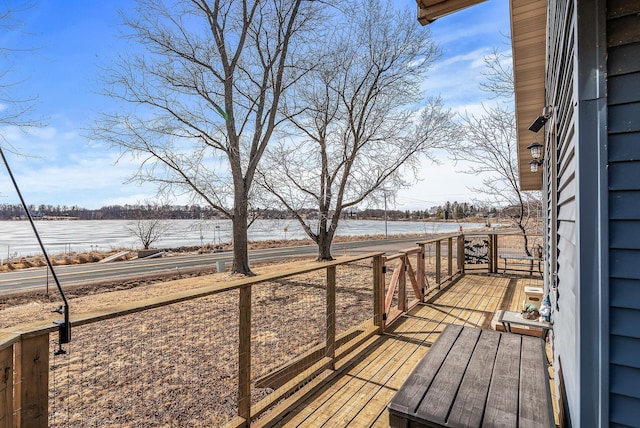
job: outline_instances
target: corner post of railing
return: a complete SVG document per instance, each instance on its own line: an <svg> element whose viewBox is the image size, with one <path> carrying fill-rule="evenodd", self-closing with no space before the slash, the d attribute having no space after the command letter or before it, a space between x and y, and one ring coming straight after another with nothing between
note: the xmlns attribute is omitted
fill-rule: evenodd
<svg viewBox="0 0 640 428"><path fill-rule="evenodd" d="M453 238L449 236L448 241L448 277L451 278L453 273Z"/></svg>
<svg viewBox="0 0 640 428"><path fill-rule="evenodd" d="M416 254L417 260L417 267L418 285L422 293L421 300L422 302L424 299L424 295L426 294L425 271L425 244L419 243L420 251Z"/></svg>
<svg viewBox="0 0 640 428"><path fill-rule="evenodd" d="M328 369L335 370L335 350L336 328L336 266L328 266L326 272L326 356L331 359Z"/></svg>
<svg viewBox="0 0 640 428"><path fill-rule="evenodd" d="M492 236L493 240L493 264L494 268L492 272L497 273L499 269L498 262L498 235L494 233Z"/></svg>
<svg viewBox="0 0 640 428"><path fill-rule="evenodd" d="M402 312L406 312L408 307L407 303L406 282L406 274L408 259L407 253L402 253L401 252L402 256L399 260L401 261L400 272L398 279L398 309Z"/></svg>
<svg viewBox="0 0 640 428"><path fill-rule="evenodd" d="M439 240L435 242L435 265L436 273L435 271L436 280L436 284L439 290L441 283L441 240Z"/></svg>
<svg viewBox="0 0 640 428"><path fill-rule="evenodd" d="M251 315L251 285L240 287L239 294L239 345L238 402L238 415L246 420L245 426L249 426L251 418Z"/></svg>
<svg viewBox="0 0 640 428"><path fill-rule="evenodd" d="M14 386L14 394L13 409L18 410L12 426L19 427L47 428L48 424L49 351L49 333L21 339L14 346L15 375L18 382Z"/></svg>
<svg viewBox="0 0 640 428"><path fill-rule="evenodd" d="M14 423L13 414L16 409L14 406L14 385L13 381L14 363L14 348L18 345L14 344L0 350L0 399L5 404L0 407L0 422L3 422L2 426L8 427L19 426Z"/></svg>
<svg viewBox="0 0 640 428"><path fill-rule="evenodd" d="M465 239L464 234L459 234L457 240L457 263L458 271L460 274L464 274L465 268L465 262L464 243Z"/></svg>
<svg viewBox="0 0 640 428"><path fill-rule="evenodd" d="M374 325L378 327L378 333L381 334L384 332L384 321L383 317L384 311L385 282L384 277L384 259L382 254L373 256L373 284L374 306Z"/></svg>
<svg viewBox="0 0 640 428"><path fill-rule="evenodd" d="M488 269L488 273L494 273L494 256L493 258L494 250L494 246L493 235L489 234L488 237L488 246L487 255Z"/></svg>

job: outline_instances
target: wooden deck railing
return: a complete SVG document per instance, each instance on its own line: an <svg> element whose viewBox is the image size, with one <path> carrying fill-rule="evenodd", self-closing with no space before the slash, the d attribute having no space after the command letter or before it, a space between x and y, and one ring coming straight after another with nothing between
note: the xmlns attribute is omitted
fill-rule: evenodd
<svg viewBox="0 0 640 428"><path fill-rule="evenodd" d="M233 341L237 347L237 372L234 384L237 389L236 417L229 422L228 426L246 426L274 405L285 400L295 390L313 387L313 378L320 382L328 371L332 371L338 362L372 335L381 334L388 325L423 300L430 289L438 289L465 272L465 236L461 234L448 234L418 242L416 246L392 255L372 253L321 263L312 263L300 268L231 281L221 285L212 285L83 314L72 315L71 324L74 329L102 322L122 320L127 316L170 307L215 295L225 296L225 302L236 298L233 326L237 322L237 335ZM313 344L300 355L291 355L289 360L256 379L252 351L255 345L252 335L252 320L256 314L256 296L265 294L260 285L277 284L273 287L287 287L285 279L314 272L323 272L324 278L322 287L324 312L324 343ZM57 400L51 390L52 356L53 342L57 326L50 322L8 328L0 332L0 427L47 427L50 423L52 400ZM358 262L371 274L365 299L370 299L372 312L363 324L340 330L337 326L336 305L341 303L337 297L351 279L345 278L337 280L336 270ZM497 272L497 236L485 235L490 243L488 272ZM252 400L252 387L273 389L261 401ZM136 340L134 333L122 341L127 346L126 340ZM160 332L176 333L167 329ZM314 305L314 311L322 310Z"/></svg>
<svg viewBox="0 0 640 428"><path fill-rule="evenodd" d="M109 309L71 316L72 328L88 325L179 303L214 295L228 293L234 289L239 296L237 305L238 317L238 368L237 377L238 417L231 422L229 426L243 426L296 389L325 369L333 369L336 359L340 357L336 344L344 344L344 336L349 336L350 332L336 332L336 323L336 268L347 264L369 260L372 276L369 283L373 285L371 292L374 302L374 310L367 325L371 326L366 333L370 335L381 332L383 327L381 286L382 280L382 253L371 253L363 255L343 258L335 261L320 263L311 263L301 268L232 281L225 284L200 288L138 302L125 304ZM326 338L321 357L296 374L282 387L267 396L264 400L252 405L251 396L252 372L252 338L251 325L253 305L252 292L261 284L321 270L326 272L326 294L325 301L326 323ZM38 323L10 328L0 331L0 366L2 373L0 380L0 427L49 427L50 385L50 334L58 331L54 323Z"/></svg>

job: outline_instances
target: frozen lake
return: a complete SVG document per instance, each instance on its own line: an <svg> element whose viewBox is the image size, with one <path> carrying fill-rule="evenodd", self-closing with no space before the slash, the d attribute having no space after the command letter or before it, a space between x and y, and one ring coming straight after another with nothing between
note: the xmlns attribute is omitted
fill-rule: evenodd
<svg viewBox="0 0 640 428"><path fill-rule="evenodd" d="M77 221L35 221L36 226L48 253L57 254L95 250L104 251L123 248L136 249L142 246L126 227L134 222L123 220L79 220ZM167 220L170 226L164 237L155 243L155 247L166 248L227 242L231 241L231 222L227 220ZM0 221L0 259L38 254L41 253L37 240L28 221ZM256 220L249 230L249 241L277 239L297 239L307 237L296 220ZM451 232L457 231L461 225L466 229L481 227L485 224L474 223L438 222L421 222L387 221L388 235L413 233L424 234ZM337 235L348 236L385 235L385 222L369 220L341 220Z"/></svg>

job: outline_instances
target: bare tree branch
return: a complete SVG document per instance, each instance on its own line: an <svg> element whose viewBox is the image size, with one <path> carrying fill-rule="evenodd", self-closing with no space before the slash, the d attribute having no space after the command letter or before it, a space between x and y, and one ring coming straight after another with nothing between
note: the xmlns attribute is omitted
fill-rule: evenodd
<svg viewBox="0 0 640 428"><path fill-rule="evenodd" d="M318 60L289 95L296 98L282 105L291 124L289 137L268 150L258 183L267 190L298 219L307 234L318 246L318 260L331 260L330 246L344 209L361 203L385 183L397 188L406 184L404 173L414 172L420 155L445 144L449 140L454 129L450 112L445 109L439 99L433 99L420 110L413 107L421 101L422 95L417 88L438 55L438 49L423 28L405 25L409 17L398 13L389 1L360 1L337 18L330 38L321 40L315 51ZM299 214L304 209L316 205L318 212L317 219L308 219Z"/></svg>
<svg viewBox="0 0 640 428"><path fill-rule="evenodd" d="M278 109L282 95L304 71L294 66L298 48L306 39L314 17L321 16L322 6L297 0L138 0L135 13L123 18L130 39L136 48L121 55L116 66L104 72L105 94L121 102L118 112L105 112L95 126L94 136L119 148L124 155L139 156L143 161L132 180L156 182L159 192L188 194L194 202L204 202L228 216L233 222L234 259L232 271L250 274L247 246L247 229L251 221L250 198L256 169L277 125L282 122Z"/></svg>
<svg viewBox="0 0 640 428"><path fill-rule="evenodd" d="M36 100L39 98L35 95L16 95L18 88L24 90L27 80L22 76L16 76L13 62L21 54L30 54L34 49L17 48L9 45L0 45L0 56L3 60L0 69L0 126L4 127L11 126L16 127L25 132L32 128L43 127L42 118L34 116ZM0 40L10 39L7 34L21 32L24 24L21 19L21 14L34 7L34 3L27 1L16 5L11 2L4 2L0 4ZM0 144L7 150L17 154L21 154L17 148L12 146L6 138L4 133L0 132Z"/></svg>
<svg viewBox="0 0 640 428"><path fill-rule="evenodd" d="M488 198L493 204L511 208L506 211L517 212L511 216L514 226L518 227L524 236L524 250L528 256L531 250L528 246L527 231L531 215L536 211L531 207L539 205L540 192L525 192L519 188L519 177L515 114L514 109L514 89L510 55L495 51L484 59L487 70L483 75L488 79L481 84L482 88L492 93L498 101L492 106L483 105L483 112L478 115L463 115L461 125L465 136L456 144L451 146L450 150L455 160L465 162L468 166L464 172L475 175L485 174L481 185L470 189Z"/></svg>
<svg viewBox="0 0 640 428"><path fill-rule="evenodd" d="M138 239L145 250L150 248L156 242L170 229L169 223L165 220L169 205L161 202L157 202L145 201L144 206L139 206L135 214L135 220L127 224L126 228L132 235Z"/></svg>

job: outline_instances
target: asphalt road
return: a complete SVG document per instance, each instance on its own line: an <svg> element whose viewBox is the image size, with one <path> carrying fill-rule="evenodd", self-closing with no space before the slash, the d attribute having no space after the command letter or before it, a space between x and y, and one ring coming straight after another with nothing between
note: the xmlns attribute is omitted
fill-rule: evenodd
<svg viewBox="0 0 640 428"><path fill-rule="evenodd" d="M232 252L222 252L220 253L193 255L183 255L150 259L139 259L122 262L96 263L78 265L58 266L54 267L56 275L62 286L74 284L108 280L115 278L123 278L158 273L166 273L172 271L188 270L204 267L210 267L223 260L229 269L232 259ZM10 272L0 273L0 294L46 288L48 284L50 290L57 288L51 275L45 267L39 267ZM377 251L391 253L414 246L419 238L394 238L392 239L337 243L332 246L332 252L335 257L346 254L351 255ZM250 261L269 260L298 256L311 256L317 253L317 247L313 245L304 246L288 247L250 251Z"/></svg>

